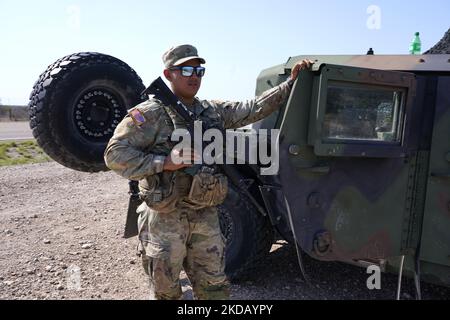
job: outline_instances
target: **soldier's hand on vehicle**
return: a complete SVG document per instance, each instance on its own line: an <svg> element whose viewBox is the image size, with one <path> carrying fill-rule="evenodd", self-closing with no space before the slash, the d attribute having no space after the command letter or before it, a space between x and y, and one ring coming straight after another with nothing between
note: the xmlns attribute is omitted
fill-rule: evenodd
<svg viewBox="0 0 450 320"><path fill-rule="evenodd" d="M311 68L312 64L314 64L314 61L307 59L305 59L300 62L297 63L292 69L291 73L290 80L294 81L296 80L298 76L300 71L303 70Z"/></svg>
<svg viewBox="0 0 450 320"><path fill-rule="evenodd" d="M200 161L201 157L191 148L187 148L177 149L174 148L169 155L165 159L163 169L165 171L174 171L193 166L194 161Z"/></svg>

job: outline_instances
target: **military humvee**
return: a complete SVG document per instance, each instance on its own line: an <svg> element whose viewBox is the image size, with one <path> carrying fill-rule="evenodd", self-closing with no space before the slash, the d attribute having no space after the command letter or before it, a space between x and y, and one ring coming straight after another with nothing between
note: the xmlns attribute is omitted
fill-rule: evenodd
<svg viewBox="0 0 450 320"><path fill-rule="evenodd" d="M245 179L244 184L251 194L251 200L235 186L231 186L227 199L220 208L221 228L227 239L226 270L231 279L239 279L269 252L275 234L297 244L300 252L318 260L339 261L362 265L375 264L388 271L399 271L401 258L407 256L404 268L422 279L446 285L450 282L450 55L438 54L418 56L300 56L289 58L287 62L262 71L257 80L256 95L287 79L294 63L305 57L316 61L312 70L302 72L294 86L288 102L277 112L252 127L256 129L280 129L279 147L280 167L278 175L260 176L257 165L236 165ZM29 101L30 125L39 144L53 159L72 169L93 172L107 170L103 161L103 151L116 126L130 108L147 98L140 96L145 87L136 72L123 62L113 57L97 53L76 53L60 59L48 67L35 84Z"/></svg>

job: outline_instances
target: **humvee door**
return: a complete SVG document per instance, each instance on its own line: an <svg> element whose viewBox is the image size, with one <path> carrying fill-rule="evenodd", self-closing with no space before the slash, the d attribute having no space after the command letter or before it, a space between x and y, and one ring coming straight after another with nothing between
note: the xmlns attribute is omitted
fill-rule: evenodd
<svg viewBox="0 0 450 320"><path fill-rule="evenodd" d="M450 155L450 81L450 77L439 77L437 84L436 104L431 146L429 172L427 176L426 200L424 210L421 258L426 261L443 266L450 266ZM448 270L440 276L447 285L450 283L450 275ZM437 273L436 269L432 270Z"/></svg>
<svg viewBox="0 0 450 320"><path fill-rule="evenodd" d="M417 148L410 140L409 136L416 82L414 74L352 67L337 65L322 64L311 71L301 72L286 106L284 115L280 123L280 177L285 195L289 205L297 240L304 251L317 259L346 261L355 260L378 260L402 254L403 230L407 230L410 216L408 210L410 181L410 158Z"/></svg>

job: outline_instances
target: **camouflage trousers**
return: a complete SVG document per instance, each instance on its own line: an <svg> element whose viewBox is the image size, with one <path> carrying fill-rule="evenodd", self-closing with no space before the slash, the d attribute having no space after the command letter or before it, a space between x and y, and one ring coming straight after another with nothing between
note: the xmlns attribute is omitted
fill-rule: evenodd
<svg viewBox="0 0 450 320"><path fill-rule="evenodd" d="M183 296L179 279L181 269L186 272L193 287L194 293L197 299L229 299L229 285L224 272L224 239L220 230L217 208L213 207L197 210L180 208L168 213L155 212L144 203L138 208L139 218L139 250L142 255L144 268L149 277L151 294L152 298L158 300L179 299Z"/></svg>

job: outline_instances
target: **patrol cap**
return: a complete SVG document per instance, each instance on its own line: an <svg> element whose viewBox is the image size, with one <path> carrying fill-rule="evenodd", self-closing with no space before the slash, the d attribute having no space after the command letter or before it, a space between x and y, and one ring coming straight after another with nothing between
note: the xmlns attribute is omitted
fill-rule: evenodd
<svg viewBox="0 0 450 320"><path fill-rule="evenodd" d="M172 47L166 52L164 54L162 58L164 64L167 69L171 67L179 65L183 63L192 59L199 59L200 63L205 64L205 60L198 56L197 50L194 46L186 44L187 45L183 45Z"/></svg>

